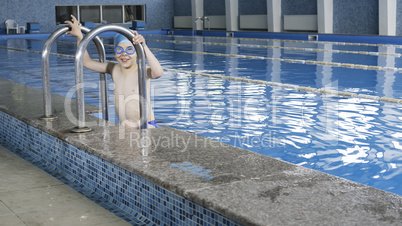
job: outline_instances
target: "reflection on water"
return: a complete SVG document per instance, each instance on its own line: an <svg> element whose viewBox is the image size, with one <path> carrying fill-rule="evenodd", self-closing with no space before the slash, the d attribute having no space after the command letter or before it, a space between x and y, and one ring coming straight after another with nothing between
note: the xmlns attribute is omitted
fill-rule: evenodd
<svg viewBox="0 0 402 226"><path fill-rule="evenodd" d="M402 193L402 175L400 171L402 164L402 135L399 123L402 117L402 107L398 105L354 98L346 98L305 93L253 84L249 84L217 79L206 78L182 74L167 73L160 82L154 84L153 88L157 91L154 97L155 113L164 125L180 129L252 151L363 183L400 194ZM168 109L177 109L176 114L172 114Z"/></svg>
<svg viewBox="0 0 402 226"><path fill-rule="evenodd" d="M173 127L258 153L342 177L402 195L402 134L401 129L402 109L400 105L360 99L300 92L250 83L242 83L231 80L196 76L185 73L165 72L163 77L152 82L151 93L155 115L160 125ZM298 64L273 60L241 58L237 57L202 54L203 53L218 53L236 55L250 55L286 59L300 59L327 62L351 63L391 67L401 67L401 59L394 54L402 52L397 46L350 46L320 42L306 43L233 39L220 39L197 37L169 37L149 36L147 44L151 48L190 51L194 53L157 50L153 51L164 67L205 73L247 78L343 91L397 98L402 98L402 81L395 70L367 70L306 64ZM6 56L0 63L0 77L42 89L40 54L0 49L0 56ZM74 59L55 56L50 56L50 70L53 93L64 95L74 86ZM39 52L44 42L32 41L11 40L0 45L12 48L31 48ZM74 40L65 39L71 43L61 42L52 49L60 53L74 55L76 45ZM99 105L99 90L96 85L85 89L87 102ZM85 70L85 83L98 84L99 74ZM347 50L384 53L377 55L340 53L336 50ZM113 50L107 45L107 60L113 60ZM320 51L291 50L292 47L324 50ZM160 39L172 41L190 41L187 43L159 42ZM109 96L113 93L113 85L109 85ZM258 45L273 46L269 48L258 48ZM96 53L94 46L90 46L90 52Z"/></svg>

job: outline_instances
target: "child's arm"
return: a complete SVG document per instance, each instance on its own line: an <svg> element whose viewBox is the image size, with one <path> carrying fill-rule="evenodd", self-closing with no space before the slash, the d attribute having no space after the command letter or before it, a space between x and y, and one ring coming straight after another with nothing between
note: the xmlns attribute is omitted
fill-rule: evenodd
<svg viewBox="0 0 402 226"><path fill-rule="evenodd" d="M133 31L134 36L135 35L133 39L133 44L141 44L142 46L149 65L149 67L147 69L147 77L150 78L155 79L161 77L163 73L163 70L159 62L147 46L144 38L141 34L140 36L137 31Z"/></svg>
<svg viewBox="0 0 402 226"><path fill-rule="evenodd" d="M92 60L89 55L87 51L88 50L85 50L83 62L83 66L94 71L102 73L107 73L111 74L113 67L114 64L110 63L103 63ZM67 31L66 34L70 34L76 37L77 37L77 47L83 39L83 35L81 31L81 25L73 15L71 15L72 19L72 21L65 21L65 23L69 24L71 28L71 31Z"/></svg>

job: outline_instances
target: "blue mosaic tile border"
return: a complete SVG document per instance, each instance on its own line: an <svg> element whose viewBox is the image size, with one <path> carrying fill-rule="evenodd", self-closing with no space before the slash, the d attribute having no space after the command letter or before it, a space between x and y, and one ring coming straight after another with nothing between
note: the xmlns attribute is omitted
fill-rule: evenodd
<svg viewBox="0 0 402 226"><path fill-rule="evenodd" d="M74 188L83 191L90 198L107 209L134 225L146 224L151 225L237 225L240 224L211 210L205 208L156 185L132 173L72 145L35 128L0 111L0 144L14 152L31 160L44 168L49 172L57 173L62 180L74 184Z"/></svg>

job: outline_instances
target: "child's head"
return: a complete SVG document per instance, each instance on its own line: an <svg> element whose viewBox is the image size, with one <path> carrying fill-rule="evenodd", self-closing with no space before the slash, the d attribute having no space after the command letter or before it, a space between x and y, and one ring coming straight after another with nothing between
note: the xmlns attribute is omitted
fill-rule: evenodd
<svg viewBox="0 0 402 226"><path fill-rule="evenodd" d="M128 43L132 45L132 44L125 36L121 34L117 34L114 39L114 47L115 47L121 43Z"/></svg>
<svg viewBox="0 0 402 226"><path fill-rule="evenodd" d="M114 43L115 57L119 64L123 67L128 68L135 64L136 55L133 53L135 53L135 49L133 45L124 35L118 34L115 36Z"/></svg>

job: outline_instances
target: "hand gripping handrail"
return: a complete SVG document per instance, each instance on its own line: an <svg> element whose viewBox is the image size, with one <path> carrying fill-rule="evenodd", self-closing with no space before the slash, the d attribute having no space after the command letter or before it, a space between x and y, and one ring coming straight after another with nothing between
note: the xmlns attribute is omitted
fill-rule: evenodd
<svg viewBox="0 0 402 226"><path fill-rule="evenodd" d="M75 61L76 89L77 113L77 120L78 118L77 126L71 131L79 133L84 132L89 132L91 129L85 126L85 110L83 82L83 59L85 51L90 41L96 36L102 33L107 32L117 32L125 36L130 40L134 39L134 34L132 34L130 30L121 26L115 25L103 25L95 28L90 31L82 40L79 45L77 49ZM138 63L138 80L140 100L140 109L141 129L147 129L148 127L147 95L146 88L145 59L145 55L141 44L134 45L136 50Z"/></svg>
<svg viewBox="0 0 402 226"><path fill-rule="evenodd" d="M59 37L67 32L71 27L66 26L58 29L51 34L45 43L43 48L42 55L42 77L43 85L44 107L45 115L40 119L49 120L53 120L57 118L52 111L52 105L50 89L49 59L51 47L55 40ZM100 73L100 83L101 95L102 113L103 119L108 120L108 103L107 98L106 73ZM105 49L103 43L99 37L95 37L94 42L97 48L100 62L105 62L106 57L105 54ZM81 31L86 34L91 30L85 27L81 27Z"/></svg>

